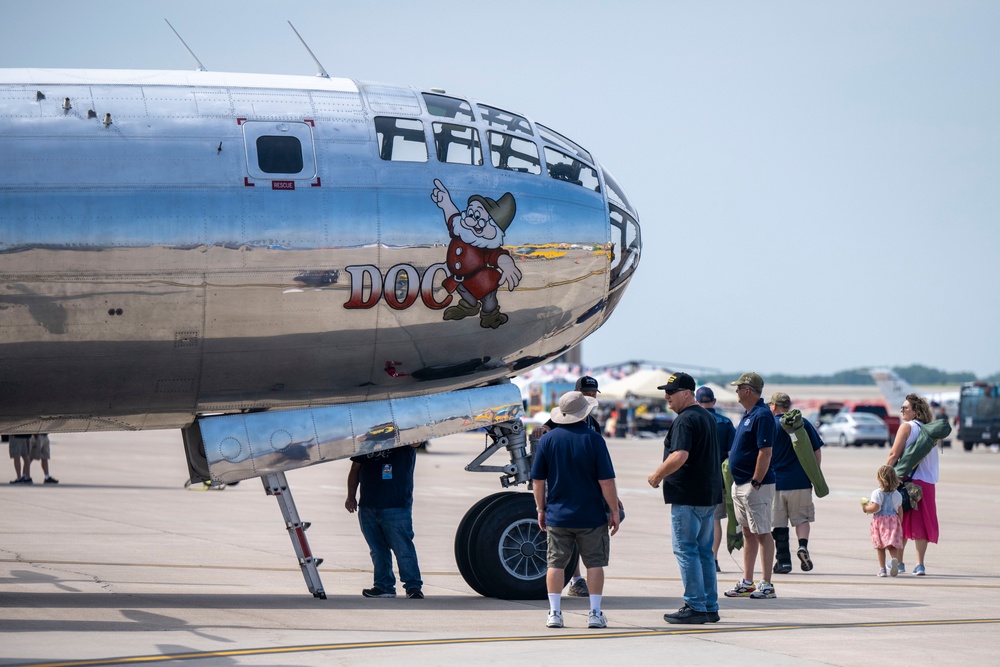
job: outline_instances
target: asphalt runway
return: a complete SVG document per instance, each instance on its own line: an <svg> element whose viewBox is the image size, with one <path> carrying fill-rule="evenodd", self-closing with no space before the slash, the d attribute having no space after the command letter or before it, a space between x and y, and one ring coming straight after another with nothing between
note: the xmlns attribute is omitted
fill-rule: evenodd
<svg viewBox="0 0 1000 667"><path fill-rule="evenodd" d="M877 565L858 498L869 495L887 450L826 447L822 463L832 494L819 500L810 542L815 570L775 576L776 600L720 599L721 623L704 626L670 626L661 615L682 606L680 577L670 544L667 506L645 480L663 455L660 440L612 440L611 449L628 518L613 540L603 606L610 623L606 630L586 629L587 600L564 597L565 630L545 629L547 602L489 600L474 593L457 572L453 541L458 521L475 501L501 489L496 474L464 472L464 468L486 444L482 433L440 438L418 456L414 515L426 600L366 599L359 592L371 584L371 563L355 517L344 510L348 461L336 461L287 474L315 556L326 559L320 569L328 600L314 599L307 590L275 500L253 479L221 491L194 492L182 488L187 475L179 431L52 436L52 472L62 483L43 486L36 461L33 486L0 486L0 665L197 664L201 665L508 664L531 660L541 664L638 662L683 664L858 665L884 661L912 665L995 664L1000 612L1000 456L981 448L971 453L945 449L938 492L941 544L929 546L926 577L875 578ZM722 549L719 591L733 587L742 565ZM905 557L909 569L917 561L911 544Z"/></svg>

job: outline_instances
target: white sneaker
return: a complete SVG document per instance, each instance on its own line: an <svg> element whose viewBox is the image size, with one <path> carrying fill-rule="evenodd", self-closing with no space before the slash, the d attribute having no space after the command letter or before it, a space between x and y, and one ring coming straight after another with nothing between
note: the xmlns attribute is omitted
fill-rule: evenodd
<svg viewBox="0 0 1000 667"><path fill-rule="evenodd" d="M890 562L890 566L888 572L890 577L896 577L899 572L899 565L897 559L892 558Z"/></svg>
<svg viewBox="0 0 1000 667"><path fill-rule="evenodd" d="M607 620L602 611L595 610L591 610L588 619L588 628L607 628Z"/></svg>
<svg viewBox="0 0 1000 667"><path fill-rule="evenodd" d="M548 618L546 626L549 628L560 628L564 627L562 612L552 611L548 614Z"/></svg>
<svg viewBox="0 0 1000 667"><path fill-rule="evenodd" d="M882 567L884 568L880 568L876 576L881 578L887 576L886 568Z"/></svg>

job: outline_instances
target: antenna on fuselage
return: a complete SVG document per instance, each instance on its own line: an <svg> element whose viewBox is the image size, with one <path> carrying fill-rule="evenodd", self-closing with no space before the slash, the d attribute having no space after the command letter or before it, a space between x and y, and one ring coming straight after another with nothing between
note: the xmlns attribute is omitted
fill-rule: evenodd
<svg viewBox="0 0 1000 667"><path fill-rule="evenodd" d="M314 61L319 71L317 72L316 76L326 78L330 78L329 74L327 73L325 69L316 57L289 19L288 24L302 43L305 48Z"/></svg>
<svg viewBox="0 0 1000 667"><path fill-rule="evenodd" d="M165 21L197 64L197 71L207 71L206 69L197 57L179 34L168 20L164 18Z"/></svg>

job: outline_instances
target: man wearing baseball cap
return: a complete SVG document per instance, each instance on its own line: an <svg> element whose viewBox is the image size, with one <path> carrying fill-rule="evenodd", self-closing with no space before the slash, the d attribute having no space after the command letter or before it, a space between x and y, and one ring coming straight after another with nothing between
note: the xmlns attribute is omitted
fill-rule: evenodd
<svg viewBox="0 0 1000 667"><path fill-rule="evenodd" d="M777 597L771 580L774 555L774 540L772 536L772 508L775 491L775 477L770 465L774 438L775 420L761 397L764 383L760 375L754 372L747 372L729 384L736 387L738 401L746 409L737 426L729 457L729 468L734 481L732 492L735 512L743 531L745 546L743 552L744 575L734 588L725 592L726 597L749 597L755 599L769 599ZM753 580L758 550L762 561L762 577L755 587Z"/></svg>
<svg viewBox="0 0 1000 667"><path fill-rule="evenodd" d="M713 556L713 519L716 506L723 500L722 477L715 422L711 415L695 401L695 381L689 374L680 372L671 375L666 384L657 387L665 392L668 405L677 415L671 423L664 441L664 460L648 478L648 483L655 489L663 482L664 501L671 506L672 545L681 574L685 604L677 612L664 614L664 620L673 624L701 624L719 621L716 568Z"/></svg>
<svg viewBox="0 0 1000 667"><path fill-rule="evenodd" d="M712 389L707 386L701 386L695 393L695 398L700 406L706 409L713 418L716 426L716 439L718 443L720 454L720 464L728 458L730 449L735 435L735 428L730 418L715 411L716 398ZM721 571L718 561L718 553L722 539L722 520L727 518L726 504L724 500L716 506L714 514L714 525L713 552L717 573ZM737 535L735 526L728 526L728 532Z"/></svg>
<svg viewBox="0 0 1000 667"><path fill-rule="evenodd" d="M775 540L776 552L775 573L784 574L792 571L792 563L789 544L789 522L794 527L799 546L796 554L803 572L813 570L813 564L807 547L811 522L815 522L815 510L812 483L799 461L790 437L780 425L780 417L791 409L791 399L785 392L774 392L768 404L775 419L775 437L772 460L772 468L775 474L776 492L772 515L772 534ZM817 464L821 463L822 439L808 420L802 420L802 424L811 445Z"/></svg>
<svg viewBox="0 0 1000 667"><path fill-rule="evenodd" d="M547 627L562 628L561 597L566 569L576 548L587 570L589 585L590 610L588 628L604 628L608 624L601 608L605 568L609 560L610 536L617 532L621 517L613 465L603 436L586 425L586 418L597 405L597 400L578 391L570 391L560 397L558 406L551 411L551 420L560 426L551 430L542 437L535 450L531 470L539 527L547 533L547 589L550 606Z"/></svg>

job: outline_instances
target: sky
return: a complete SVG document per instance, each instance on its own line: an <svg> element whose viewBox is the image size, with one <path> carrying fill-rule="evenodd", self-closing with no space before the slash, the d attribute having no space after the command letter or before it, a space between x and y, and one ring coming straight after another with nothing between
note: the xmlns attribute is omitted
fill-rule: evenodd
<svg viewBox="0 0 1000 667"><path fill-rule="evenodd" d="M644 255L626 295L608 322L583 343L583 361L590 367L634 359L728 371L814 375L861 367L922 365L986 376L1000 371L1000 312L996 284L1000 236L1000 3L989 1L772 1L506 0L502 3L382 0L378 3L172 0L36 1L0 4L0 67L194 69L194 62L162 19L168 18L208 70L312 75L316 67L285 22L291 20L331 76L436 88L525 114L584 145L618 179L639 211Z"/></svg>

